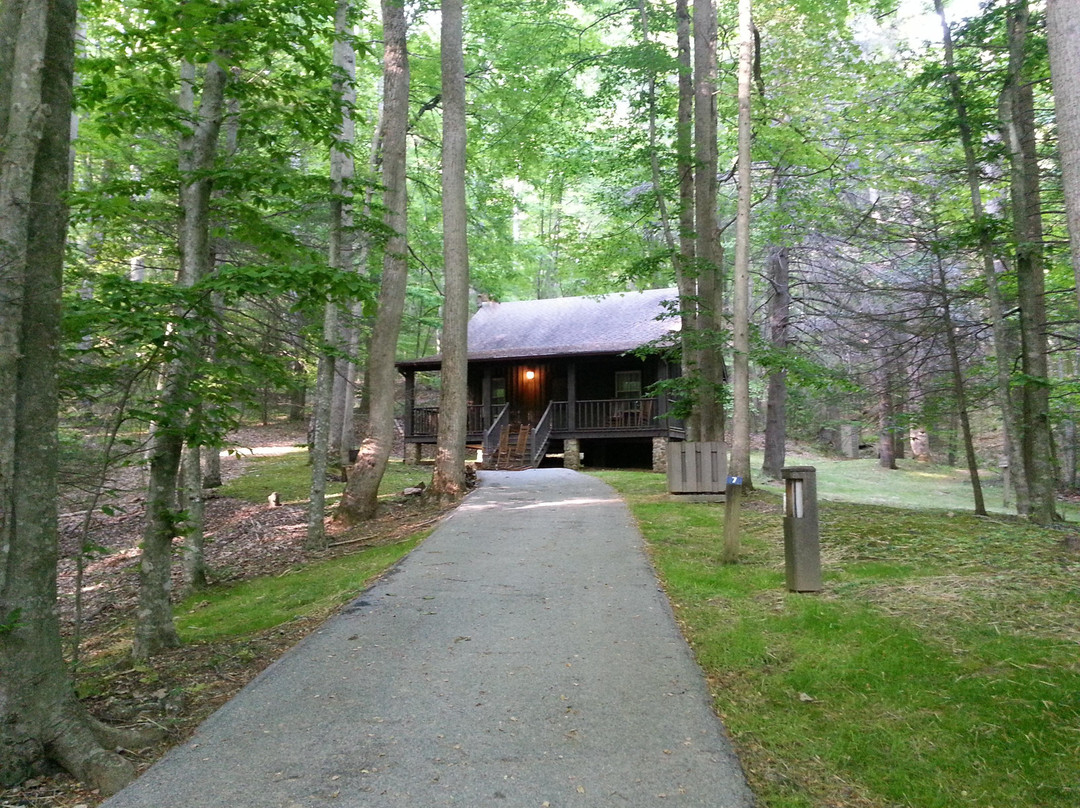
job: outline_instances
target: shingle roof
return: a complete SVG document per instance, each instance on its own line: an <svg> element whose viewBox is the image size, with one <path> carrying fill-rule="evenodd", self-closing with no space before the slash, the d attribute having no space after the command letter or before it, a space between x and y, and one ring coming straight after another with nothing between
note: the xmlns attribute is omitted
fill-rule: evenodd
<svg viewBox="0 0 1080 808"><path fill-rule="evenodd" d="M618 293L595 297L570 297L503 303L486 302L470 319L468 327L468 356L469 360L528 358L569 355L622 353L661 338L679 329L679 317L670 315L673 301L677 301L677 289L670 288L633 292ZM399 363L404 366L438 364L439 356Z"/></svg>

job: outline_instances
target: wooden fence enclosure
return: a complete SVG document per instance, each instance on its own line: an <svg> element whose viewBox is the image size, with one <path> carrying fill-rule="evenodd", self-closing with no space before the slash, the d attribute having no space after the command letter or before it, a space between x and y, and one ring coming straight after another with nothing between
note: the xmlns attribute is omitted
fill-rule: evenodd
<svg viewBox="0 0 1080 808"><path fill-rule="evenodd" d="M682 442L672 441L667 444L667 477L669 493L682 494L699 494L722 495L726 492L727 469L727 445L720 441L701 442Z"/></svg>

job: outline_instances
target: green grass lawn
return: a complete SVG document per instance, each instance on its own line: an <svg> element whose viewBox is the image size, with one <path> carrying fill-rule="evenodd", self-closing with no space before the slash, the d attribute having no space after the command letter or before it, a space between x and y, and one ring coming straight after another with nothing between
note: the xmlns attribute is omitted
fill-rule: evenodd
<svg viewBox="0 0 1080 808"><path fill-rule="evenodd" d="M900 507L929 508L958 511L971 511L975 506L969 474L966 469L918 462L910 459L897 461L898 469L890 470L881 467L876 458L844 459L812 457L789 457L789 465L811 465L817 469L819 497L823 499ZM986 508L991 513L1015 514L1014 503L1005 504L1003 482L1000 470L981 470L980 477ZM1080 509L1068 503L1061 503L1060 507L1066 518L1072 521L1080 521ZM754 480L766 489L782 493L782 484L776 481ZM752 457L752 468L760 470L762 459L759 454Z"/></svg>
<svg viewBox="0 0 1080 808"><path fill-rule="evenodd" d="M1007 517L975 518L950 497L951 474L928 469L906 470L880 481L858 461L818 463L820 488L835 493L837 480L848 479L847 497L857 498L866 485L876 497L945 505L948 510L888 508L876 503L821 502L821 544L825 591L807 596L785 592L780 498L770 491L755 492L742 512L742 563L721 565L723 506L671 502L662 476L638 472L603 472L598 475L616 487L629 503L645 535L656 567L713 689L717 708L733 735L754 790L764 808L827 806L978 806L1080 806L1080 557L1063 549L1060 532L1040 529Z"/></svg>
<svg viewBox="0 0 1080 808"><path fill-rule="evenodd" d="M399 543L365 549L349 555L299 567L284 575L255 578L231 585L214 587L191 595L177 607L177 627L184 642L212 642L260 632L297 618L327 616L362 592L369 582L410 552L430 530Z"/></svg>

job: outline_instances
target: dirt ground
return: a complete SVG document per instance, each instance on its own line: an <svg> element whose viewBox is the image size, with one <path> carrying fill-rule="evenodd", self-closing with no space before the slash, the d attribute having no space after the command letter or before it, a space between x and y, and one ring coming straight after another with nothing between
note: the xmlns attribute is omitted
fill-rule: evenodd
<svg viewBox="0 0 1080 808"><path fill-rule="evenodd" d="M75 676L77 690L91 713L117 726L153 723L163 729L163 741L149 749L121 750L142 771L174 745L189 737L200 723L263 669L320 624L318 619L293 621L242 641L190 645L158 656L147 664L134 664L126 654L102 677ZM415 497L403 498L384 516L363 526L361 539L316 555L304 549L306 514L304 506L255 504L214 495L211 489L206 494L207 562L214 584L283 572L299 563L316 560L404 537L418 524L436 519L442 510ZM107 503L113 515L93 514L86 540L102 549L86 561L82 576L80 658L129 648L137 596L138 548L144 524L142 472L132 468L111 482L115 493ZM101 795L86 789L63 772L45 772L16 788L0 791L0 808L91 808L103 801ZM57 574L62 625L69 651L74 644L77 570L74 554L83 537L86 511L72 510L61 515L61 560ZM241 474L255 452L302 443L304 435L286 426L246 428L233 437L245 450L222 458L222 475L225 482ZM181 590L178 569L173 591Z"/></svg>

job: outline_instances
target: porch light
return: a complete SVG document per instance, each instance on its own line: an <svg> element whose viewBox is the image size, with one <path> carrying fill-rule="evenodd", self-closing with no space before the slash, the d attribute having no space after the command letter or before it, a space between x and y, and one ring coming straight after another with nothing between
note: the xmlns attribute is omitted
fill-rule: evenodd
<svg viewBox="0 0 1080 808"><path fill-rule="evenodd" d="M534 379L536 375L534 371L530 370L529 370L525 372L525 378L530 381Z"/></svg>

